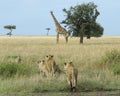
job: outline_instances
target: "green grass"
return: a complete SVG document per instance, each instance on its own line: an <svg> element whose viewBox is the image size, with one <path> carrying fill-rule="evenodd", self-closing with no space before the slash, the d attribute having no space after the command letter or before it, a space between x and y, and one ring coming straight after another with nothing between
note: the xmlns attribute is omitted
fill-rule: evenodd
<svg viewBox="0 0 120 96"><path fill-rule="evenodd" d="M36 63L37 60L42 59L47 55L50 54L54 55L54 58L56 62L60 67L63 71L63 65L65 61L72 61L78 69L79 73L78 77L78 81L77 92L86 91L98 91L109 90L120 89L120 80L119 67L120 43L120 38L113 36L115 37L90 38L92 39L90 40L84 39L84 44L82 45L79 44L79 38L73 38L69 39L69 43L65 45L65 40L61 36L60 40L60 44L56 44L56 38L51 36L46 37L44 36L14 36L10 37L2 36L0 38L0 70L0 93L15 93L22 94L19 96L24 96L30 93L38 94L42 93L46 93L46 96L47 96L47 93L58 93L58 95L53 94L52 96L59 96L59 93L65 92L69 92L69 88L66 81L65 74L61 74L60 77L54 78L45 78L40 75L38 67ZM22 62L23 63L19 64L13 62L9 63L8 57L13 57L16 56L21 56L22 58ZM69 96L67 93L65 96Z"/></svg>
<svg viewBox="0 0 120 96"><path fill-rule="evenodd" d="M6 78L12 78L16 76L20 77L21 76L30 76L32 73L32 68L29 68L31 67L24 64L19 64L12 62L7 62L5 63L1 63L0 66L0 77L5 79Z"/></svg>

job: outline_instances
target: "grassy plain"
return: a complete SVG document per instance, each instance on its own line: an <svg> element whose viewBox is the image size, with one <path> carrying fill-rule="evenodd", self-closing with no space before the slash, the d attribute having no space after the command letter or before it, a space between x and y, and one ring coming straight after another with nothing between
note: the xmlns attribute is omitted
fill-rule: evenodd
<svg viewBox="0 0 120 96"><path fill-rule="evenodd" d="M10 37L6 36L0 36L0 63L4 63L8 62L6 58L9 56L18 56L18 55L22 56L23 62L22 60L22 64L24 64L30 67L31 71L29 75L18 76L17 73L14 77L10 78L4 78L0 77L0 93L12 93L16 92L25 93L33 93L60 92L69 92L68 86L66 82L65 74L61 74L60 77L50 78L44 78L40 76L38 67L36 63L37 60L42 59L47 55L49 54L53 54L55 59L57 63L63 71L63 63L66 61L72 61L77 67L79 71L78 82L77 92L95 91L112 90L120 89L120 75L115 75L113 71L108 67L110 66L106 66L103 61L106 53L112 50L116 50L120 51L120 36L104 36L100 38L92 38L89 40L85 38L84 39L84 44L79 44L79 38L73 38L75 37L69 38L68 44L65 44L65 41L63 37L60 37L60 41L59 44L56 44L56 40L55 36L14 36ZM60 96L58 95L53 95L56 96ZM23 96L25 95L20 95ZM69 95L64 95L67 96Z"/></svg>

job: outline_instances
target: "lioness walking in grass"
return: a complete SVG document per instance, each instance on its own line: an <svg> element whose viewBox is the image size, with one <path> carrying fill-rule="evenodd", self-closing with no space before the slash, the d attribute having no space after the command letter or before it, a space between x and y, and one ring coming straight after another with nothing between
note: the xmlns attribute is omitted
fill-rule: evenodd
<svg viewBox="0 0 120 96"><path fill-rule="evenodd" d="M78 69L75 68L73 63L71 62L66 63L65 61L64 65L64 69L66 74L66 78L68 83L70 87L70 91L72 92L76 92L77 79L78 75Z"/></svg>

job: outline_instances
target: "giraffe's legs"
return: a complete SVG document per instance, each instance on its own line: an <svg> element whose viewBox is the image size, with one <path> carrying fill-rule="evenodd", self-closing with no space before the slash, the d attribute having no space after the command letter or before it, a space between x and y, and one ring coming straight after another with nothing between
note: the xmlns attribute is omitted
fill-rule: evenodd
<svg viewBox="0 0 120 96"><path fill-rule="evenodd" d="M59 42L59 34L58 32L56 37L58 37L56 39L58 44Z"/></svg>

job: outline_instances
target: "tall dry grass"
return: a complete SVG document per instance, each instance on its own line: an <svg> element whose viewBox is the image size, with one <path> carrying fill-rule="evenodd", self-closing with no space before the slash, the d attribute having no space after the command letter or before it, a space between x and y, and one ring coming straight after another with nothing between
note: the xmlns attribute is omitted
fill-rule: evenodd
<svg viewBox="0 0 120 96"><path fill-rule="evenodd" d="M113 49L120 50L120 36L104 36L100 38L92 38L89 40L85 38L84 39L84 44L79 44L79 38L74 38L76 37L69 38L69 40L68 44L65 44L65 41L63 37L60 37L60 41L59 44L56 44L56 37L52 36L14 36L10 37L4 36L0 36L0 62L7 62L7 61L6 57L11 56L18 56L18 55L22 56L23 62L23 64L25 64L33 68L33 70L32 70L34 74L30 74L32 75L27 77L26 76L20 77L17 76L13 78L5 79L4 80L0 79L0 92L13 92L15 91L30 92L49 91L56 91L67 90L67 86L65 78L65 75L63 74L58 78L43 78L39 75L38 70L39 70L36 63L35 62L40 59L43 59L46 55L50 54L54 55L55 60L62 70L63 70L63 63L66 61L72 61L77 67L79 71L78 84L78 90L92 90L106 88L110 88L108 89L115 88L120 88L120 80L119 75L116 76L109 68L105 67L100 67L103 65L100 65L102 61L101 61L103 56L105 55L106 51L109 51Z"/></svg>

